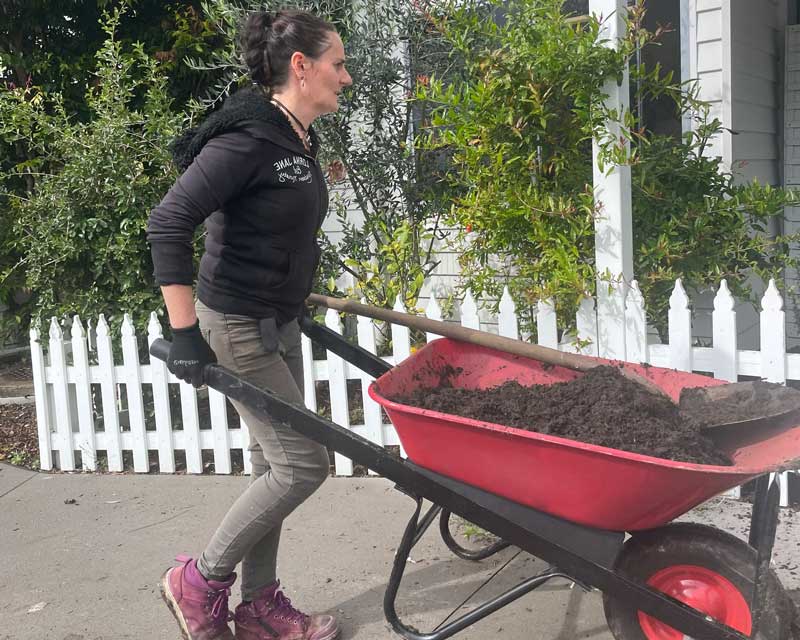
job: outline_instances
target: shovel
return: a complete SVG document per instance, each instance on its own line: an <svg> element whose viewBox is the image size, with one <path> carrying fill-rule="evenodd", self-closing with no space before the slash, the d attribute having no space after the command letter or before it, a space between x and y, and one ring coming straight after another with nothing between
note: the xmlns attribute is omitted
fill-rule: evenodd
<svg viewBox="0 0 800 640"><path fill-rule="evenodd" d="M682 391L679 401L680 412L686 417L694 420L706 431L725 431L731 433L739 433L745 430L754 431L768 429L782 429L786 427L800 425L800 391L778 384L758 380L732 383L724 385L698 388L687 388Z"/></svg>
<svg viewBox="0 0 800 640"><path fill-rule="evenodd" d="M677 406L683 416L696 422L703 431L715 437L742 437L745 431L753 432L766 429L781 429L800 424L800 391L777 384L760 381L751 381L708 387L683 389ZM440 321L363 304L351 300L311 294L306 301L312 304L388 322L462 341L537 360L541 362L583 372L604 364L588 356L573 354ZM641 385L650 392L674 402L663 390L646 377L623 367L619 371L630 380Z"/></svg>
<svg viewBox="0 0 800 640"><path fill-rule="evenodd" d="M595 358L563 352L550 348L467 328L462 326L363 304L351 300L312 294L306 299L309 303L343 312L364 316L432 333L464 342L492 348L496 350L533 359L548 364L583 372L606 363L598 362ZM673 401L663 390L650 380L622 366L620 371L624 376L642 386L651 393L667 399L672 403Z"/></svg>

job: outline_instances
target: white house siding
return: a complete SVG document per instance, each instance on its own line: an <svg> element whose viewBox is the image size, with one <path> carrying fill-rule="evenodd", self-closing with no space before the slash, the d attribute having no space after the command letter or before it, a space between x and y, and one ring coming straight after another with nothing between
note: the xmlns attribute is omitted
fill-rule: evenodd
<svg viewBox="0 0 800 640"><path fill-rule="evenodd" d="M744 180L756 179L760 182L777 185L781 183L780 154L782 113L781 109L783 32L786 24L786 11L777 0L730 0L731 37L730 77L731 85L731 129L736 133L731 136L733 169Z"/></svg>
<svg viewBox="0 0 800 640"><path fill-rule="evenodd" d="M729 102L723 100L725 94L723 87L730 84L724 80L729 67L726 61L726 50L729 46L729 40L726 35L730 31L725 26L728 20L727 0L682 0L684 4L683 18L681 27L685 44L682 48L682 77L684 81L694 80L698 82L700 97L711 104L711 116L719 118L726 126L730 126ZM730 161L729 141L723 136L714 140L708 149L708 153L721 156L728 162Z"/></svg>
<svg viewBox="0 0 800 640"><path fill-rule="evenodd" d="M787 27L785 34L785 61L784 126L783 183L786 188L800 189L800 25ZM790 233L800 232L800 207L787 207L785 214L785 232ZM787 319L789 323L787 330L792 336L800 335L800 327L798 327L798 307L790 301L787 305ZM786 282L788 288L800 289L800 278L796 271L792 270L787 274ZM800 340L794 338L792 343L799 344ZM795 248L795 256L800 252L800 248Z"/></svg>
<svg viewBox="0 0 800 640"><path fill-rule="evenodd" d="M755 178L764 183L780 184L780 165L782 33L786 22L786 10L784 0L684 0L688 9L686 16L688 47L684 48L683 80L698 79L700 97L711 104L711 115L719 118L726 131L714 141L707 153L722 157L726 166L746 181Z"/></svg>
<svg viewBox="0 0 800 640"><path fill-rule="evenodd" d="M739 181L757 181L780 186L782 178L782 131L783 33L786 23L786 5L784 0L683 0L685 4L684 20L687 35L682 64L684 80L697 78L701 98L711 103L711 113L720 119L726 131L714 141L707 152L721 157L725 166L736 174ZM757 313L749 303L737 306L737 319L740 343L749 348L758 348ZM694 331L700 340L710 340L713 297L709 295L695 300L696 314Z"/></svg>

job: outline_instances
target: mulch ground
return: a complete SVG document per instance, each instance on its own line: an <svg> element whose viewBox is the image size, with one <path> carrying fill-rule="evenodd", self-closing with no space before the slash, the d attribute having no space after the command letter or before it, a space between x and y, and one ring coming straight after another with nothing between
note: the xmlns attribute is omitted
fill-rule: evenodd
<svg viewBox="0 0 800 640"><path fill-rule="evenodd" d="M0 406L0 462L6 462L31 469L39 469L39 452L35 408L34 404L9 404Z"/></svg>
<svg viewBox="0 0 800 640"><path fill-rule="evenodd" d="M700 432L700 425L683 417L675 404L665 397L651 393L642 386L626 378L615 367L604 366L594 368L572 382L547 385L522 386L513 381L491 389L481 390L454 388L450 382L455 371L443 371L437 388L418 389L408 396L392 398L405 404L493 423L571 439L583 442L666 459L703 464L730 465L730 460L715 448L711 440Z"/></svg>

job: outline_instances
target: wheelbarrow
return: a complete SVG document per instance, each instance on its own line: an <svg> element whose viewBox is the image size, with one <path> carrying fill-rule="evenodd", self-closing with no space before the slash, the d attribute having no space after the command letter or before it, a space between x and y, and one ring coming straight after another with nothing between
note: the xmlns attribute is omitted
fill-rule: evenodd
<svg viewBox="0 0 800 640"><path fill-rule="evenodd" d="M481 347L439 338L394 367L306 317L301 328L315 341L376 378L368 391L391 418L409 459L403 459L328 420L250 384L219 365L211 365L206 372L207 385L258 412L289 424L293 429L388 478L417 504L401 538L384 596L384 614L396 633L409 640L444 640L555 578L566 578L584 588L602 590L606 620L616 640L741 640L745 638L788 640L797 631L794 607L770 565L778 517L779 487L771 473L790 466L800 455L800 426L784 424L762 433L736 433L720 445L734 463L727 467L674 462L403 405L386 398L432 382L443 362L461 371L452 383L467 388L486 388L512 379L522 384L548 384L572 379L581 373ZM430 632L420 632L398 618L395 602L410 551L438 516L444 540L459 556L481 560L509 544L547 562L549 568ZM748 542L713 527L671 521L716 494L756 478L756 487ZM462 548L452 537L447 524L453 513L495 535L501 541L477 552ZM684 387L720 384L709 377L650 367L647 376L675 398ZM153 355L165 360L169 343L157 339L150 348ZM422 516L423 499L434 503Z"/></svg>

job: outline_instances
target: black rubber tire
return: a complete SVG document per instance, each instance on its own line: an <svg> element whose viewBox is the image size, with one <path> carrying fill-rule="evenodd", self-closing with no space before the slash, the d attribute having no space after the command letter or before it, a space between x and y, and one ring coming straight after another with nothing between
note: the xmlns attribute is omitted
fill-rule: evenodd
<svg viewBox="0 0 800 640"><path fill-rule="evenodd" d="M653 530L634 533L625 544L616 561L615 570L644 584L658 571L674 565L696 565L718 573L733 584L749 603L755 573L756 553L748 544L732 535L709 526L690 523L675 523ZM770 569L766 578L767 598L767 610L763 616L757 640L790 640L793 636L795 612L794 605L787 595L774 572ZM637 609L604 593L603 600L605 613L609 628L616 640L648 640L639 622Z"/></svg>

